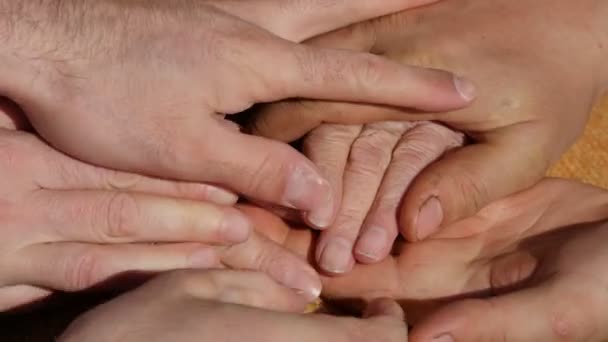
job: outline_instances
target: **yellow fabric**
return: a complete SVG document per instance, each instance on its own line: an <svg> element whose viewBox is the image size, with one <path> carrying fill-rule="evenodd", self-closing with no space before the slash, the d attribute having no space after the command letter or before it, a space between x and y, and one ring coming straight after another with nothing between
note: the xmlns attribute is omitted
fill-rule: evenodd
<svg viewBox="0 0 608 342"><path fill-rule="evenodd" d="M579 180L590 184L608 189L608 97L606 97L594 110L583 137L564 156L561 160L549 173L550 176L566 178Z"/></svg>

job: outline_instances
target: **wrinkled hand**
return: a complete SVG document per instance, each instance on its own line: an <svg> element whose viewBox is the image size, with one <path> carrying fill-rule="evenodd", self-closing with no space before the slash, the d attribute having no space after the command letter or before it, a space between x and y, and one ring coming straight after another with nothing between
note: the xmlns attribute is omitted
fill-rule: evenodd
<svg viewBox="0 0 608 342"><path fill-rule="evenodd" d="M407 342L407 328L403 321L404 317L400 307L392 301L378 301L368 307L366 319L343 318L321 315L303 315L304 303L300 298L262 274L230 271L180 271L157 278L137 289L90 311L74 322L58 341L65 342L77 341L98 342L129 341L134 342L173 341L177 342L202 341L299 342L326 341L349 342L379 340L390 342Z"/></svg>
<svg viewBox="0 0 608 342"><path fill-rule="evenodd" d="M405 196L400 213L400 226L405 237L411 241L423 239L437 231L440 227L473 214L490 202L528 187L542 178L548 168L581 133L591 108L608 82L608 70L605 63L606 48L608 44L607 3L595 1L546 0L527 2L506 0L490 1L461 0L449 1L357 25L311 40L311 46L336 47L376 53L404 63L451 70L472 80L477 88L477 100L470 108L441 114L404 113L398 109L337 103L291 102L264 108L254 124L254 131L263 136L290 140L301 136L322 122L357 123L381 119L437 120L468 134L475 143L453 152L421 173Z"/></svg>
<svg viewBox="0 0 608 342"><path fill-rule="evenodd" d="M570 314L569 309L575 307L594 310L600 305L574 305L575 301L581 301L581 296L571 296L570 283L578 284L572 291L595 291L597 282L593 277L602 277L606 224L592 224L591 230L585 230L581 225L608 220L608 191L573 182L549 179L528 190L491 204L472 217L450 225L430 240L397 246L392 256L380 263L372 265L356 265L353 271L341 277L324 278L324 297L338 301L358 299L366 301L381 297L394 298L404 306L410 322L415 323L441 305L463 297L476 297L502 293L518 286L530 286L530 290L515 293L505 298L523 298L519 307L509 305L508 310L523 310L517 314L501 316L498 305L494 311L489 303L503 303L502 299L477 302L455 307L456 314L440 315L437 321L431 319L428 328L420 328L420 335L414 332L415 340L420 336L427 338L432 333L444 333L441 328L459 327L454 331L466 337L456 340L469 341L468 336L489 334L534 333L540 336L551 331L530 331L524 326L516 332L519 324L525 325L531 318L526 309L539 314L532 317L542 323L552 319L554 312L565 315L570 329L580 328L579 319L572 324L569 319L581 313ZM291 229L278 218L260 209L245 208L258 230L289 249L306 255L314 244L312 231ZM514 341L543 341L552 339L542 338L515 339ZM486 313L487 309L488 324L477 324ZM583 303L602 297L587 296ZM465 317L452 326L452 318ZM594 323L601 324L601 318L593 316ZM537 327L550 327L542 324Z"/></svg>
<svg viewBox="0 0 608 342"><path fill-rule="evenodd" d="M14 130L27 124L15 104L0 98L0 173L0 222L2 239L0 243L0 312L48 296L52 290L73 291L89 288L126 272L152 272L193 267L230 267L265 271L282 283L298 290L308 299L318 297L321 286L317 273L302 260L261 236L251 232L251 221L237 209L227 206L235 203L237 198L234 194L210 185L162 180L91 166L55 151L34 135ZM141 244L160 241L159 245Z"/></svg>
<svg viewBox="0 0 608 342"><path fill-rule="evenodd" d="M2 0L5 7L0 23L10 28L7 49L16 48L0 56L6 69L6 94L22 106L36 130L56 148L89 163L165 178L215 183L260 200L285 205L308 213L307 219L314 225L324 227L331 223L335 214L326 209L333 199L329 186L310 162L287 145L241 134L237 126L224 119L224 115L241 112L256 103L295 97L389 104L431 110L457 109L469 103L458 92L452 75L446 72L409 67L369 54L303 46L295 43L352 23L428 3L435 0L348 1L330 2L290 0L208 1L126 1L70 0L22 1Z"/></svg>
<svg viewBox="0 0 608 342"><path fill-rule="evenodd" d="M342 200L336 202L339 206L337 218L334 224L322 232L315 253L318 264L324 271L336 274L346 273L351 270L356 260L365 263L372 263L381 261L388 255L398 234L397 214L401 201L413 179L426 167L451 149L462 146L464 139L463 135L443 126L429 122L414 123L404 122L383 122L364 125L342 125L324 124L314 130L304 139L303 148L304 154L316 164L322 174L332 185L336 193L341 194Z"/></svg>

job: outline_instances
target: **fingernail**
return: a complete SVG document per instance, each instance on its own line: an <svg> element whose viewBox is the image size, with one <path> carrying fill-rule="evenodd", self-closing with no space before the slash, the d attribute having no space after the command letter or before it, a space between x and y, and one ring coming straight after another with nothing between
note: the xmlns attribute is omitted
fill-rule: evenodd
<svg viewBox="0 0 608 342"><path fill-rule="evenodd" d="M360 255L370 259L374 261L378 261L382 256L381 254L385 248L387 243L388 235L385 229L380 227L373 226L364 233L359 239L357 246L356 253Z"/></svg>
<svg viewBox="0 0 608 342"><path fill-rule="evenodd" d="M436 232L439 228L443 220L443 212L441 203L437 197L430 197L424 204L420 210L417 217L415 225L418 240L423 240Z"/></svg>
<svg viewBox="0 0 608 342"><path fill-rule="evenodd" d="M309 303L316 301L320 297L322 290L322 284L320 280L318 275L312 275L308 272L298 272L293 281L295 286L291 286L299 295L306 299Z"/></svg>
<svg viewBox="0 0 608 342"><path fill-rule="evenodd" d="M454 342L454 340L452 336L448 334L444 334L442 335L437 337L432 340L432 342Z"/></svg>
<svg viewBox="0 0 608 342"><path fill-rule="evenodd" d="M333 220L333 196L331 188L328 182L324 179L313 169L307 166L299 166L291 171L288 178L283 199L283 204L291 208L301 210L307 212L306 217L309 222L319 228L324 228L329 226Z"/></svg>
<svg viewBox="0 0 608 342"><path fill-rule="evenodd" d="M474 84L467 80L463 78L458 76L454 76L454 85L460 96L468 102L473 101L476 97L476 88Z"/></svg>
<svg viewBox="0 0 608 342"><path fill-rule="evenodd" d="M298 294L310 302L317 300L321 294L322 288L322 283L319 274L309 265L303 261L302 262L303 266L297 267L291 267L283 272L274 276L278 281L285 286L294 290Z"/></svg>
<svg viewBox="0 0 608 342"><path fill-rule="evenodd" d="M211 268L216 266L218 262L218 257L216 252L214 248L209 247L205 247L197 250L189 256L189 263L190 267L197 268Z"/></svg>
<svg viewBox="0 0 608 342"><path fill-rule="evenodd" d="M324 270L331 273L338 274L346 273L352 265L352 244L343 238L334 238L329 241L323 250L320 257L320 267Z"/></svg>
<svg viewBox="0 0 608 342"><path fill-rule="evenodd" d="M238 196L235 194L227 190L214 186L208 186L207 193L208 200L214 203L222 205L234 205L238 200Z"/></svg>
<svg viewBox="0 0 608 342"><path fill-rule="evenodd" d="M244 214L239 211L234 209L229 209L224 215L224 217L221 223L221 235L227 242L234 243L241 243L247 241L250 235L252 229L252 225L250 221Z"/></svg>

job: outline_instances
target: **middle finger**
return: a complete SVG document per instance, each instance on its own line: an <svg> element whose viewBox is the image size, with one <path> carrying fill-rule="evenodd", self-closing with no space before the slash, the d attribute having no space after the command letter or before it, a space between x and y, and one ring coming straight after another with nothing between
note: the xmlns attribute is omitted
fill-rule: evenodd
<svg viewBox="0 0 608 342"><path fill-rule="evenodd" d="M328 229L322 233L316 252L317 261L322 269L332 274L341 274L349 271L354 265L353 247L364 219L373 202L385 172L392 158L393 149L402 135L411 124L399 122L386 122L366 125L361 133L353 143L343 177L343 200L335 223Z"/></svg>

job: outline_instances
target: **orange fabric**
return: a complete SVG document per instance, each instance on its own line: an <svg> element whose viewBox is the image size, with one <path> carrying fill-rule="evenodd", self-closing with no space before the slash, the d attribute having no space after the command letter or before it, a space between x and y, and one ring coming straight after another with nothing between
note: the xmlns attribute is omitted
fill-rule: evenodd
<svg viewBox="0 0 608 342"><path fill-rule="evenodd" d="M550 176L575 179L591 184L608 189L608 96L596 107L593 113L583 136L563 157L561 161L549 172Z"/></svg>

